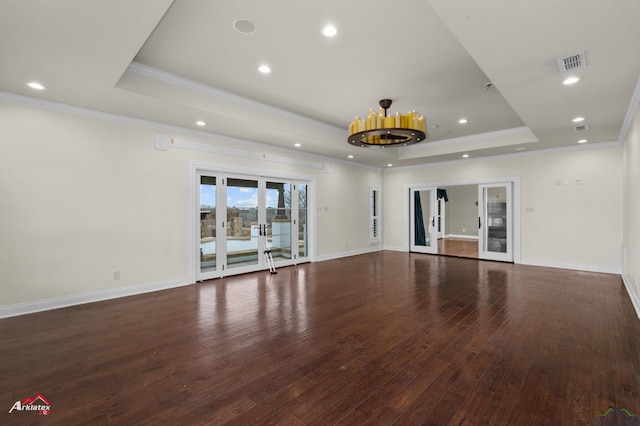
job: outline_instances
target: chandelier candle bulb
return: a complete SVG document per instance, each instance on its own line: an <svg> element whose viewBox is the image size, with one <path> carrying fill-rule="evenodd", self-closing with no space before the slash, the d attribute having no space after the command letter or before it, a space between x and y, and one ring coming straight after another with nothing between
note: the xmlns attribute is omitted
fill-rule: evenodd
<svg viewBox="0 0 640 426"><path fill-rule="evenodd" d="M395 126L395 118L394 116L390 116L388 117L384 117L384 128L394 128Z"/></svg>

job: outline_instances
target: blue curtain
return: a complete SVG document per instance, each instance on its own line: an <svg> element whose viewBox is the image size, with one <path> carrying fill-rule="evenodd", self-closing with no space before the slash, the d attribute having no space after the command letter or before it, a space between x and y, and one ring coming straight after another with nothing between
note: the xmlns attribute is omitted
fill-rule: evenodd
<svg viewBox="0 0 640 426"><path fill-rule="evenodd" d="M426 236L424 224L423 215L419 191L414 191L414 202L415 216L414 214L415 222L415 240L414 238L415 245L426 246Z"/></svg>

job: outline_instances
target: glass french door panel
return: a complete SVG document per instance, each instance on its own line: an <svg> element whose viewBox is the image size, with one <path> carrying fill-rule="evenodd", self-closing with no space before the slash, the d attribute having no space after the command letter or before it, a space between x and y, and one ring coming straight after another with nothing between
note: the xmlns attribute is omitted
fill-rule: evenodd
<svg viewBox="0 0 640 426"><path fill-rule="evenodd" d="M414 246L420 246L431 247L433 243L431 236L431 219L432 215L431 208L431 190L416 190L414 193L414 218L415 226L413 238L414 238Z"/></svg>
<svg viewBox="0 0 640 426"><path fill-rule="evenodd" d="M226 247L227 269L253 265L257 265L259 261L258 242L259 235L258 224L258 181L245 179L227 178L226 229Z"/></svg>
<svg viewBox="0 0 640 426"><path fill-rule="evenodd" d="M507 253L507 237L508 239L507 227L512 225L508 224L507 209L507 187L501 186L499 187L489 187L485 188L486 215L486 220L484 244L485 244L484 251L498 253Z"/></svg>
<svg viewBox="0 0 640 426"><path fill-rule="evenodd" d="M436 199L435 195L436 191L435 187L424 187L422 188L411 188L409 193L410 201L410 251L415 252L431 254L437 253L437 243L436 220L437 212Z"/></svg>
<svg viewBox="0 0 640 426"><path fill-rule="evenodd" d="M298 184L298 212L297 235L297 240L294 241L297 246L298 256L300 258L309 256L308 249L307 218L308 212L307 203L308 185L304 184Z"/></svg>
<svg viewBox="0 0 640 426"><path fill-rule="evenodd" d="M479 258L483 259L503 261L509 262L513 261L513 230L512 215L513 211L512 200L512 193L513 189L511 183L498 184L482 184L478 186L479 212Z"/></svg>
<svg viewBox="0 0 640 426"><path fill-rule="evenodd" d="M266 181L266 212L267 234L267 246L270 250L274 261L292 259L292 183L286 183L272 182Z"/></svg>
<svg viewBox="0 0 640 426"><path fill-rule="evenodd" d="M199 194L200 216L200 273L216 272L217 263L216 242L216 201L217 193L216 178L211 176L200 176L200 190Z"/></svg>

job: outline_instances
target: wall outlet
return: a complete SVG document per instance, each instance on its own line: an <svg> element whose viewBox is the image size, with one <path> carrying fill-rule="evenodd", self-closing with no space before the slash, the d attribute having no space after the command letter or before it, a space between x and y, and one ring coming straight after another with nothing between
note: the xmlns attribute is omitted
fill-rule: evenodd
<svg viewBox="0 0 640 426"><path fill-rule="evenodd" d="M583 179L581 178L575 178L574 183L575 185L579 185L583 184Z"/></svg>
<svg viewBox="0 0 640 426"><path fill-rule="evenodd" d="M463 228L462 231L464 233L466 233L466 228Z"/></svg>
<svg viewBox="0 0 640 426"><path fill-rule="evenodd" d="M120 278L120 271L117 271L113 272L113 280L119 280Z"/></svg>

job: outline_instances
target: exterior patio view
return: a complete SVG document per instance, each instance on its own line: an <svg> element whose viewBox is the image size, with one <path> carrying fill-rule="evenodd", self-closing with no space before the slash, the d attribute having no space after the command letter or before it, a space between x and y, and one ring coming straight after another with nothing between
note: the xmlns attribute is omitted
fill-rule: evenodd
<svg viewBox="0 0 640 426"><path fill-rule="evenodd" d="M271 250L274 261L293 259L292 251L298 257L308 256L307 239L307 185L298 185L297 208L298 213L292 224L291 183L281 183L267 182L265 193L266 207L258 206L258 191L257 182L240 179L229 179L226 188L227 201L224 227L226 232L222 241L218 241L220 236L217 232L217 213L216 202L217 190L215 177L207 177L203 176L201 180L200 207L200 260L201 270L215 270L223 251L226 256L226 264L229 269L235 266L255 265L259 263L260 257L267 248ZM260 240L260 223L259 218L262 207L266 216L266 248ZM218 243L222 244L220 249Z"/></svg>

